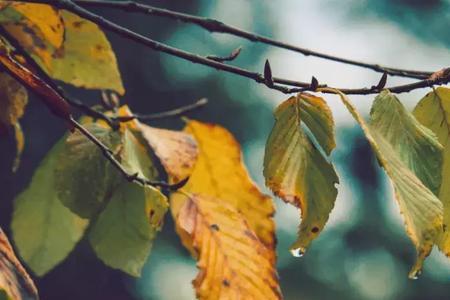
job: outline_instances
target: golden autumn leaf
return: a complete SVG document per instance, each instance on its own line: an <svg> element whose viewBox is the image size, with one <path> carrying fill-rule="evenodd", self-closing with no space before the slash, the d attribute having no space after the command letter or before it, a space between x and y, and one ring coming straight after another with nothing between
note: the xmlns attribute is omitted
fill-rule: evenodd
<svg viewBox="0 0 450 300"><path fill-rule="evenodd" d="M436 242L439 248L445 255L450 256L450 231L448 230L450 227L450 186L449 182L450 178L450 145L449 141L450 135L450 89L445 87L437 87L434 91L430 92L423 98L419 102L415 108L413 113L419 122L431 130L435 133L439 141L444 147L443 153L442 176L442 183L439 192L439 198L442 202L444 207L444 226Z"/></svg>
<svg viewBox="0 0 450 300"><path fill-rule="evenodd" d="M113 90L120 94L125 93L117 63L117 59L109 42L105 35L96 24L65 11L61 12L65 27L65 38L63 46L53 54L51 62L51 67L48 71L53 78L69 83L75 86L90 89L108 89Z"/></svg>
<svg viewBox="0 0 450 300"><path fill-rule="evenodd" d="M317 237L324 227L334 206L337 195L335 184L339 182L338 178L333 166L313 143L310 137L301 126L303 121L322 147L325 153L329 154L335 146L334 135L334 124L331 112L323 99L307 94L301 94L290 98L278 106L275 112L275 124L271 132L266 145L264 161L264 175L267 185L274 193L285 201L301 209L302 219L299 229L298 238L290 248L294 256L302 256L313 239Z"/></svg>
<svg viewBox="0 0 450 300"><path fill-rule="evenodd" d="M61 17L58 11L50 5L29 3L14 2L8 7L13 9L22 15L22 22L32 28L38 29L35 33L37 36L51 44L53 47L58 48L63 44L64 38L64 25ZM34 45L37 47L40 45Z"/></svg>
<svg viewBox="0 0 450 300"><path fill-rule="evenodd" d="M229 131L220 126L193 121L189 121L186 126L185 132L192 134L198 143L199 151L199 156L189 180L183 189L187 192L201 194L220 199L235 208L240 212L261 241L270 249L274 249L275 243L274 230L275 226L272 217L274 213L274 206L271 198L261 193L250 177L243 163L240 147L238 143ZM174 215L184 201L174 194L171 208ZM275 261L274 252L271 258Z"/></svg>
<svg viewBox="0 0 450 300"><path fill-rule="evenodd" d="M329 89L320 89L333 92L339 95L344 104L363 130L381 165L385 170L393 185L395 196L404 219L407 233L417 249L417 259L409 274L410 279L415 279L420 274L424 260L430 253L436 238L442 229L443 219L443 209L442 204L435 194L430 190L420 178L432 179L430 183L431 187L436 186L432 182L436 180L426 174L434 174L440 177L440 170L436 172L430 171L437 166L432 161L439 158L439 151L443 149L437 142L431 132L419 124L401 104L398 99L388 91L384 91L377 97L371 112L371 122L369 126L362 117L361 117L346 95L337 90ZM399 135L403 135L412 140L407 142L397 143ZM416 152L423 155L424 162L415 160ZM419 166L414 164L424 164Z"/></svg>
<svg viewBox="0 0 450 300"><path fill-rule="evenodd" d="M241 213L234 207L222 199L197 194L185 199L184 203L175 217L179 229L186 238L182 240L190 248L194 248L198 258L197 265L200 271L193 283L199 299L281 299L281 294L275 269L273 262L264 254L267 250L266 246L261 242L251 229Z"/></svg>
<svg viewBox="0 0 450 300"><path fill-rule="evenodd" d="M7 44L0 40L0 65L4 67L7 70L9 74L13 75L21 84L30 89L38 95L41 96L40 98L53 113L67 120L70 119L70 108L68 103L61 96L58 92L57 92L40 78L37 76L25 65L16 60L11 54L11 50Z"/></svg>
<svg viewBox="0 0 450 300"><path fill-rule="evenodd" d="M12 2L0 12L0 20L6 31L14 37L18 42L47 68L51 68L51 63L53 52L57 49L61 47L64 40L64 26L63 21L58 11L49 5L41 4L28 3Z"/></svg>
<svg viewBox="0 0 450 300"><path fill-rule="evenodd" d="M169 176L170 181L174 183L179 182L188 177L189 177L192 172L198 156L198 151L197 144L193 137L188 133L164 129L152 127L143 124L139 124L139 128L142 135L161 162Z"/></svg>
<svg viewBox="0 0 450 300"><path fill-rule="evenodd" d="M39 297L35 285L14 254L13 250L6 236L0 227L0 299L22 300L29 299L38 299Z"/></svg>

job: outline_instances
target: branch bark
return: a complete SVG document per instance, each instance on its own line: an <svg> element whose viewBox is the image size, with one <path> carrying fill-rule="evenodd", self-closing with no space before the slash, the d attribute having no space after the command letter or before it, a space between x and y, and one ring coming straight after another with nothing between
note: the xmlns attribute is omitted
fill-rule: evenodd
<svg viewBox="0 0 450 300"><path fill-rule="evenodd" d="M119 9L124 11L142 13L148 15L168 18L174 20L197 25L211 32L224 33L236 36L255 42L259 42L276 47L300 53L306 56L312 56L341 63L369 69L381 73L385 73L389 75L420 79L427 79L433 72L411 70L407 70L398 68L393 68L376 64L372 64L327 54L301 47L293 45L251 32L234 27L217 20L173 11L139 3L134 1L115 1L81 0L74 0L73 2L83 7Z"/></svg>
<svg viewBox="0 0 450 300"><path fill-rule="evenodd" d="M61 9L65 9L79 16L95 23L101 27L128 39L141 44L156 51L165 53L186 60L240 76L248 78L265 85L269 88L288 94L306 91L314 91L320 88L329 87L324 84L314 85L309 83L274 77L270 80L272 84L267 84L268 80L261 73L249 71L249 70L212 60L202 56L173 47L146 37L127 28L117 24L80 6L73 1L69 0L27 0L21 2L28 2L45 4L49 4ZM425 79L412 83L398 86L388 87L391 92L398 93L408 92L415 89L426 87L431 87L435 85L450 83L450 75L435 79ZM379 93L380 89L376 86L354 89L331 87L341 91L346 94L351 94L366 95ZM286 85L295 86L294 88L287 87Z"/></svg>

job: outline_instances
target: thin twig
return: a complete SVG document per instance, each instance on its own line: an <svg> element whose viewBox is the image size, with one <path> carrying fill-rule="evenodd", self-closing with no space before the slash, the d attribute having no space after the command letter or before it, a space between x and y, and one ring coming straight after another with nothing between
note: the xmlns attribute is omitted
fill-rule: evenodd
<svg viewBox="0 0 450 300"><path fill-rule="evenodd" d="M131 182L135 182L139 183L143 185L148 185L155 186L163 188L170 190L176 190L183 186L187 182L188 178L185 179L175 184L170 184L166 182L162 181L153 181L140 177L138 173L130 174L114 156L113 152L83 126L71 117L70 120L70 124L80 131L80 132L100 149L105 157L108 159L125 178L127 180Z"/></svg>
<svg viewBox="0 0 450 300"><path fill-rule="evenodd" d="M137 119L141 121L146 121L165 118L176 117L183 115L188 112L190 112L206 105L209 101L205 98L201 98L195 102L184 106L179 107L175 109L151 114L134 114L130 116L120 116L112 119L124 122L130 121L134 119Z"/></svg>
<svg viewBox="0 0 450 300"><path fill-rule="evenodd" d="M106 115L94 109L83 103L79 100L69 96L64 89L55 82L41 67L35 60L22 46L19 41L6 30L5 30L3 26L0 26L0 33L8 42L12 46L13 46L16 53L24 58L27 65L32 68L33 72L35 72L37 76L43 80L59 94L72 106L78 109L85 114L92 117L96 119L101 119L107 122L113 128L117 127L111 119Z"/></svg>
<svg viewBox="0 0 450 300"><path fill-rule="evenodd" d="M206 58L220 62L231 61L235 60L239 55L241 53L242 47L239 47L235 49L227 56L223 57L214 55L210 55L206 56Z"/></svg>
<svg viewBox="0 0 450 300"><path fill-rule="evenodd" d="M142 13L155 16L164 17L187 23L195 24L211 32L224 33L240 37L254 42L258 42L300 53L306 56L313 56L336 62L352 65L373 70L374 72L387 73L388 75L406 77L420 79L426 79L433 73L422 71L408 70L383 66L376 64L372 64L322 53L276 40L254 33L246 31L240 29L226 24L217 20L173 11L131 1L115 1L81 0L74 0L74 2L83 7L98 7L120 9L125 11Z"/></svg>
<svg viewBox="0 0 450 300"><path fill-rule="evenodd" d="M115 23L81 7L72 1L68 0L27 0L21 2L28 2L50 4L58 8L67 10L93 22L102 27L128 39L144 45L156 51L158 51L196 63L211 67L216 69L251 79L259 83L267 86L265 77L260 73L249 71L249 70L208 59L202 56L179 49L151 39ZM273 77L273 82L278 83L268 87L287 94L305 91L313 91L318 88L329 87L326 85L313 86L309 83ZM395 93L399 93L408 92L417 88L430 87L436 84L444 84L450 82L450 76L436 80L424 79L414 83L390 87L386 88ZM339 88L335 88L347 94L357 94L362 95L375 94L381 91L376 87L355 89ZM290 88L282 85L289 85L298 87L300 88Z"/></svg>
<svg viewBox="0 0 450 300"><path fill-rule="evenodd" d="M100 149L104 155L123 175L127 180L164 188L170 190L178 189L186 183L187 179L173 185L162 181L151 181L141 177L137 174L129 174L114 156L112 151L78 122L74 120L68 109L67 100L47 82L36 74L31 71L9 54L10 52L3 43L2 48L0 52L1 64L6 72L10 75L15 78L32 92L38 95L54 114L58 117L69 123L70 126L77 129Z"/></svg>

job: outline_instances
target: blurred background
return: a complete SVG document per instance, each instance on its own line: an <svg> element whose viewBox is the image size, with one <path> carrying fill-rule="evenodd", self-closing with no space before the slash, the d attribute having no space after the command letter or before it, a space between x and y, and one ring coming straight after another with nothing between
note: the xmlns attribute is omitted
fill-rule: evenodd
<svg viewBox="0 0 450 300"><path fill-rule="evenodd" d="M415 250L405 233L402 220L384 172L379 168L361 131L335 96L327 96L326 100L332 108L337 126L337 147L332 156L340 177L339 193L335 208L324 231L303 258L293 258L287 248L295 239L299 218L299 212L277 199L278 267L282 290L286 299L448 299L450 292L450 261L435 249L425 264L423 275L416 281L407 280L407 273L415 258ZM215 18L238 27L297 45L335 55L407 69L437 70L450 64L450 0L287 0L281 1L259 0L173 1L140 1L152 5ZM112 34L107 33L117 55L127 93L121 100L137 112L150 113L171 109L206 96L210 101L206 108L189 115L194 118L221 124L231 130L242 145L245 159L253 178L263 190L262 165L265 141L273 124L272 109L287 96L251 81L155 52ZM181 245L173 230L173 223L168 213L163 231L158 237L141 278L136 279L106 267L96 258L85 241L81 242L69 258L46 276L36 280L42 299L137 299L180 300L195 299L190 282L197 273L195 263ZM195 26L158 18L107 10L96 10L106 17L152 38L180 48L204 55L212 54L225 56L238 46L243 46L242 53L233 63L262 73L264 61L269 58L274 75L308 82L313 75L322 83L342 87L370 86L378 82L380 75L370 71L309 57L222 34L211 34ZM13 136L0 138L0 225L9 233L13 198L28 185L33 172L48 150L64 133L65 127L60 120L54 118L40 102L32 99L21 123L27 139L22 164L16 175L9 172L15 153ZM99 103L100 92L71 89L71 93L91 104ZM427 91L417 90L400 96L400 100L411 109ZM351 97L358 109L367 116L373 96ZM166 120L151 125L180 128L182 124L177 120ZM409 80L389 77L388 85L398 84Z"/></svg>

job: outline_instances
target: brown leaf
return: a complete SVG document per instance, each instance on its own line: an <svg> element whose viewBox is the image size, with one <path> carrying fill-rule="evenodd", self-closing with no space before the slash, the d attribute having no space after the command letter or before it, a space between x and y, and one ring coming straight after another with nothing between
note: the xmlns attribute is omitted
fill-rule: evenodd
<svg viewBox="0 0 450 300"><path fill-rule="evenodd" d="M162 163L170 178L171 182L178 182L190 176L192 172L198 156L198 151L197 144L193 137L188 133L152 127L143 124L139 124L139 128L141 131L143 136Z"/></svg>
<svg viewBox="0 0 450 300"><path fill-rule="evenodd" d="M197 267L201 270L193 282L198 299L282 299L274 263L264 254L269 251L253 232L241 214L224 200L202 195L195 195L186 199L176 218L178 229L187 238L182 241L195 249L198 259Z"/></svg>
<svg viewBox="0 0 450 300"><path fill-rule="evenodd" d="M2 295L2 291L6 292L7 297L15 300L28 299L38 299L38 292L33 282L14 254L11 246L6 236L0 228L0 296Z"/></svg>

